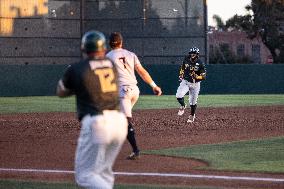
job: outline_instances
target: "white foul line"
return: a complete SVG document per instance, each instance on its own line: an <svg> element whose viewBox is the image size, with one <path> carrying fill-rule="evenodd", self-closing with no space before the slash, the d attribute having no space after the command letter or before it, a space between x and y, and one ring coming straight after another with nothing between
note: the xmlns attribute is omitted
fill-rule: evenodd
<svg viewBox="0 0 284 189"><path fill-rule="evenodd" d="M279 178L272 178L252 177L232 176L221 176L215 175L189 174L185 174L165 173L144 173L118 172L114 172L115 175L137 176L149 176L168 177L179 177L194 178L209 179L213 179L232 180L238 180L255 181L259 181L278 182L284 182L284 177L283 179ZM33 169L18 169L0 168L0 172L25 172L44 173L59 173L70 174L74 174L74 171L62 170L53 170Z"/></svg>
<svg viewBox="0 0 284 189"><path fill-rule="evenodd" d="M5 168L0 168L0 173L1 171L6 172L27 172L42 173L59 173L70 174L74 174L74 171L62 170L51 170L35 169L21 169Z"/></svg>
<svg viewBox="0 0 284 189"><path fill-rule="evenodd" d="M151 176L170 177L180 177L195 178L199 178L214 179L233 180L238 180L257 181L261 181L278 182L284 182L284 179L270 178L252 177L231 176L222 176L212 175L208 175L184 174L180 174L162 173L133 173L121 172L117 172L115 173L119 175L138 176Z"/></svg>

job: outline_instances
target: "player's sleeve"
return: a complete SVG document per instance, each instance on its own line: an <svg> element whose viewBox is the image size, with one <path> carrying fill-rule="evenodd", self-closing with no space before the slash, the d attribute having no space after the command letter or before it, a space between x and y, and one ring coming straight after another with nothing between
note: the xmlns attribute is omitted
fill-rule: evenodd
<svg viewBox="0 0 284 189"><path fill-rule="evenodd" d="M73 75L74 71L72 66L70 65L69 65L66 70L62 78L62 83L66 89L71 90L75 89L74 88L74 83L73 81L74 77Z"/></svg>
<svg viewBox="0 0 284 189"><path fill-rule="evenodd" d="M185 64L186 60L185 59L187 58L184 58L182 65L180 66L179 73L179 78L182 78L184 74L185 68Z"/></svg>
<svg viewBox="0 0 284 189"><path fill-rule="evenodd" d="M136 54L133 53L134 62L134 66L138 66L142 64L141 63Z"/></svg>
<svg viewBox="0 0 284 189"><path fill-rule="evenodd" d="M111 61L112 59L111 51L106 54L106 58L110 59Z"/></svg>
<svg viewBox="0 0 284 189"><path fill-rule="evenodd" d="M206 77L206 73L207 74L206 68L204 63L200 61L200 74L203 78L203 81Z"/></svg>
<svg viewBox="0 0 284 189"><path fill-rule="evenodd" d="M72 69L70 65L65 72L64 71L63 77L59 80L57 85L56 92L57 96L62 97L67 97L73 94L74 93L73 86L72 78L75 76L72 77L71 72L72 74Z"/></svg>
<svg viewBox="0 0 284 189"><path fill-rule="evenodd" d="M206 73L206 68L205 64L201 61L200 62L200 69L201 73Z"/></svg>

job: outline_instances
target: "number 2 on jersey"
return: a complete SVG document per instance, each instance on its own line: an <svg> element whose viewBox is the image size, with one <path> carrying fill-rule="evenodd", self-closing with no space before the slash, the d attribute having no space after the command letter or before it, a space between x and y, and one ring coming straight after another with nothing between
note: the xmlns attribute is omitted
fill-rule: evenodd
<svg viewBox="0 0 284 189"><path fill-rule="evenodd" d="M114 78L114 73L112 69L110 68L104 68L102 69L96 69L94 73L99 77L100 84L101 86L102 92L112 92L117 90L117 84L113 82Z"/></svg>

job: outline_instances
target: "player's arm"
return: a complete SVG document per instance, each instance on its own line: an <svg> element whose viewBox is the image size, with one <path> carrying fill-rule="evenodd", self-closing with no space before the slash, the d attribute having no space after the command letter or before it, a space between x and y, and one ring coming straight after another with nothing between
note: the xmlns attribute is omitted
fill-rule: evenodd
<svg viewBox="0 0 284 189"><path fill-rule="evenodd" d="M61 79L58 81L57 88L56 92L57 96L62 97L67 97L72 95L72 94L71 90L70 90L65 87L62 79Z"/></svg>
<svg viewBox="0 0 284 189"><path fill-rule="evenodd" d="M202 62L200 65L200 74L195 76L196 79L201 80L205 80L206 78L206 69L204 64Z"/></svg>
<svg viewBox="0 0 284 189"><path fill-rule="evenodd" d="M181 81L184 77L184 72L185 68L184 63L180 66L179 73L179 81Z"/></svg>
<svg viewBox="0 0 284 189"><path fill-rule="evenodd" d="M186 56L183 61L181 67L180 65L179 74L179 81L181 81L184 77L185 68Z"/></svg>
<svg viewBox="0 0 284 189"><path fill-rule="evenodd" d="M72 95L73 94L72 90L68 89L69 85L71 86L71 84L69 84L71 79L71 71L72 71L70 66L69 66L63 76L62 79L59 80L57 85L56 92L57 96L62 97L67 97Z"/></svg>
<svg viewBox="0 0 284 189"><path fill-rule="evenodd" d="M136 71L143 80L143 81L151 86L153 90L154 94L158 95L159 97L162 93L161 88L158 86L157 86L148 72L141 64L137 64L136 63L135 68Z"/></svg>
<svg viewBox="0 0 284 189"><path fill-rule="evenodd" d="M204 73L199 74L201 75L196 75L195 79L201 80L205 80L206 76L206 74Z"/></svg>

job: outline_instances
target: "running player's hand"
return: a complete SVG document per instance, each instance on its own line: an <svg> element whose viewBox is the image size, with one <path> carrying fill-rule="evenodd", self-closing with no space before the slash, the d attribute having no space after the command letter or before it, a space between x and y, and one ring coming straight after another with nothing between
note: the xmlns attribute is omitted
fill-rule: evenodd
<svg viewBox="0 0 284 189"><path fill-rule="evenodd" d="M191 75L192 77L192 79L197 79L198 75L193 71Z"/></svg>
<svg viewBox="0 0 284 189"><path fill-rule="evenodd" d="M179 80L177 81L181 82L183 78L182 76L179 76Z"/></svg>
<svg viewBox="0 0 284 189"><path fill-rule="evenodd" d="M157 86L152 88L155 95L160 96L162 95L162 91L160 87Z"/></svg>
<svg viewBox="0 0 284 189"><path fill-rule="evenodd" d="M194 73L193 75L193 79L205 80L203 79L205 79L205 75L198 75Z"/></svg>

